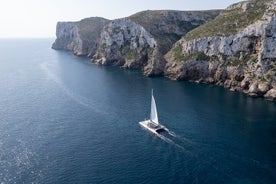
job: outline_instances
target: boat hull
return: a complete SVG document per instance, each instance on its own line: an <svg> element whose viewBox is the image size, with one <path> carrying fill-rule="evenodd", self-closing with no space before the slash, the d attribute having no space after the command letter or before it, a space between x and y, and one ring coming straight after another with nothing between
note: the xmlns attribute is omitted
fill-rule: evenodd
<svg viewBox="0 0 276 184"><path fill-rule="evenodd" d="M155 134L159 134L160 131L163 131L167 129L162 125L159 124L155 127L150 126L151 120L147 120L139 122L140 125L147 130Z"/></svg>

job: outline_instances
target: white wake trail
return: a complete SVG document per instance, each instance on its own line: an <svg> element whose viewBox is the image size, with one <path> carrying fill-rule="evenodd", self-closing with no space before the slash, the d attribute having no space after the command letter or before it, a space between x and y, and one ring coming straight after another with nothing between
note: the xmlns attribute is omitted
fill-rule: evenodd
<svg viewBox="0 0 276 184"><path fill-rule="evenodd" d="M158 137L167 143L172 145L178 148L182 151L186 153L190 152L188 151L184 148L185 147L178 144L169 138L160 134L156 134Z"/></svg>
<svg viewBox="0 0 276 184"><path fill-rule="evenodd" d="M169 129L166 128L165 130L172 136L175 137L180 137L178 136L174 133L174 132L169 130Z"/></svg>
<svg viewBox="0 0 276 184"><path fill-rule="evenodd" d="M165 129L168 133L168 134L174 138L178 141L182 142L183 143L193 144L193 142L186 138L182 137L178 135L174 132L166 128Z"/></svg>

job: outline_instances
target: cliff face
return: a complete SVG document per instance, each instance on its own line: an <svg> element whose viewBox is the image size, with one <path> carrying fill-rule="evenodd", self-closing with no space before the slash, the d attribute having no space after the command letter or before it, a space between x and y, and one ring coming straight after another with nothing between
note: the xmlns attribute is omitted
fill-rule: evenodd
<svg viewBox="0 0 276 184"><path fill-rule="evenodd" d="M182 11L169 11L146 11L138 13L127 18L118 19L111 21L100 18L93 18L85 19L79 22L61 22L57 24L57 38L53 46L54 49L61 49L73 51L76 55L88 55L94 63L105 65L115 65L127 68L141 69L146 76L159 75L163 74L164 68L166 63L163 56L169 50L170 50L173 44L189 31L203 24L212 19L219 14L219 10L209 11L186 12Z"/></svg>
<svg viewBox="0 0 276 184"><path fill-rule="evenodd" d="M52 46L53 49L61 50L65 50L72 51L74 54L79 55L94 55L96 50L99 39L102 29L109 21L109 20L102 18L97 17L94 17L90 18L84 19L78 22L59 22L57 23L56 34L56 39Z"/></svg>
<svg viewBox="0 0 276 184"><path fill-rule="evenodd" d="M153 36L140 25L134 22L127 18L122 19L118 19L111 22L105 26L101 34L100 39L99 47L96 53L92 58L92 62L99 64L106 65L113 65L122 66L125 68L129 68L140 69L144 70L147 75L158 74L163 71L163 68L165 64L162 60L161 56L158 52L157 48L157 44ZM162 68L158 67L150 67L150 65L154 65L155 62L159 65L162 65Z"/></svg>
<svg viewBox="0 0 276 184"><path fill-rule="evenodd" d="M276 101L276 0L249 0L234 4L223 11L216 10L210 11L170 11L166 10L156 11L143 11L129 17L110 21L102 18L95 17L82 20L78 22L58 22L57 27L57 39L53 45L53 49L60 49L72 51L77 55L86 55L90 57L92 62L103 65L115 65L125 68L142 70L146 76L163 75L175 80L184 80L208 83L224 86L233 91L241 91L253 96L262 96Z"/></svg>
<svg viewBox="0 0 276 184"><path fill-rule="evenodd" d="M139 24L144 27L147 31L151 33L155 39L159 47L160 52L163 54L167 53L171 48L173 44L177 41L184 35L195 28L205 23L210 20L214 19L220 12L219 10L205 11L184 11L162 10L157 11L146 11L140 12L129 17L133 21Z"/></svg>
<svg viewBox="0 0 276 184"><path fill-rule="evenodd" d="M215 19L202 26L190 32L174 45L173 49L166 54L166 58L167 62L165 70L165 75L176 80L186 80L211 83L224 86L235 91L242 91L253 96L263 96L276 101L276 17L275 13L276 7L276 2L271 0L260 0L256 1L252 0L235 4L231 6L224 11Z"/></svg>

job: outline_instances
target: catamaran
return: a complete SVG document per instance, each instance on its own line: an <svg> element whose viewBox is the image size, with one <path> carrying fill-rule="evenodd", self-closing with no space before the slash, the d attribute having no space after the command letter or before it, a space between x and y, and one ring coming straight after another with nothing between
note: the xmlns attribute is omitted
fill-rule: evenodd
<svg viewBox="0 0 276 184"><path fill-rule="evenodd" d="M151 98L151 108L150 119L148 120L142 121L138 123L141 125L141 126L155 134L159 134L161 131L165 131L167 130L165 126L161 125L158 120L158 116L157 111L155 100L153 95L153 91L152 89Z"/></svg>

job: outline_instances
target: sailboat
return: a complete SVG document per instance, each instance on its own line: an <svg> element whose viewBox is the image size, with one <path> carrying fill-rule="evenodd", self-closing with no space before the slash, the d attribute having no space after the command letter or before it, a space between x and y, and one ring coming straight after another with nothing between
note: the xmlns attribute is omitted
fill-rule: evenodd
<svg viewBox="0 0 276 184"><path fill-rule="evenodd" d="M139 123L141 126L155 134L159 134L160 132L165 131L167 130L165 126L161 125L158 120L158 116L157 112L156 103L153 95L153 91L152 89L151 96L151 108L150 119L143 121L139 122Z"/></svg>

